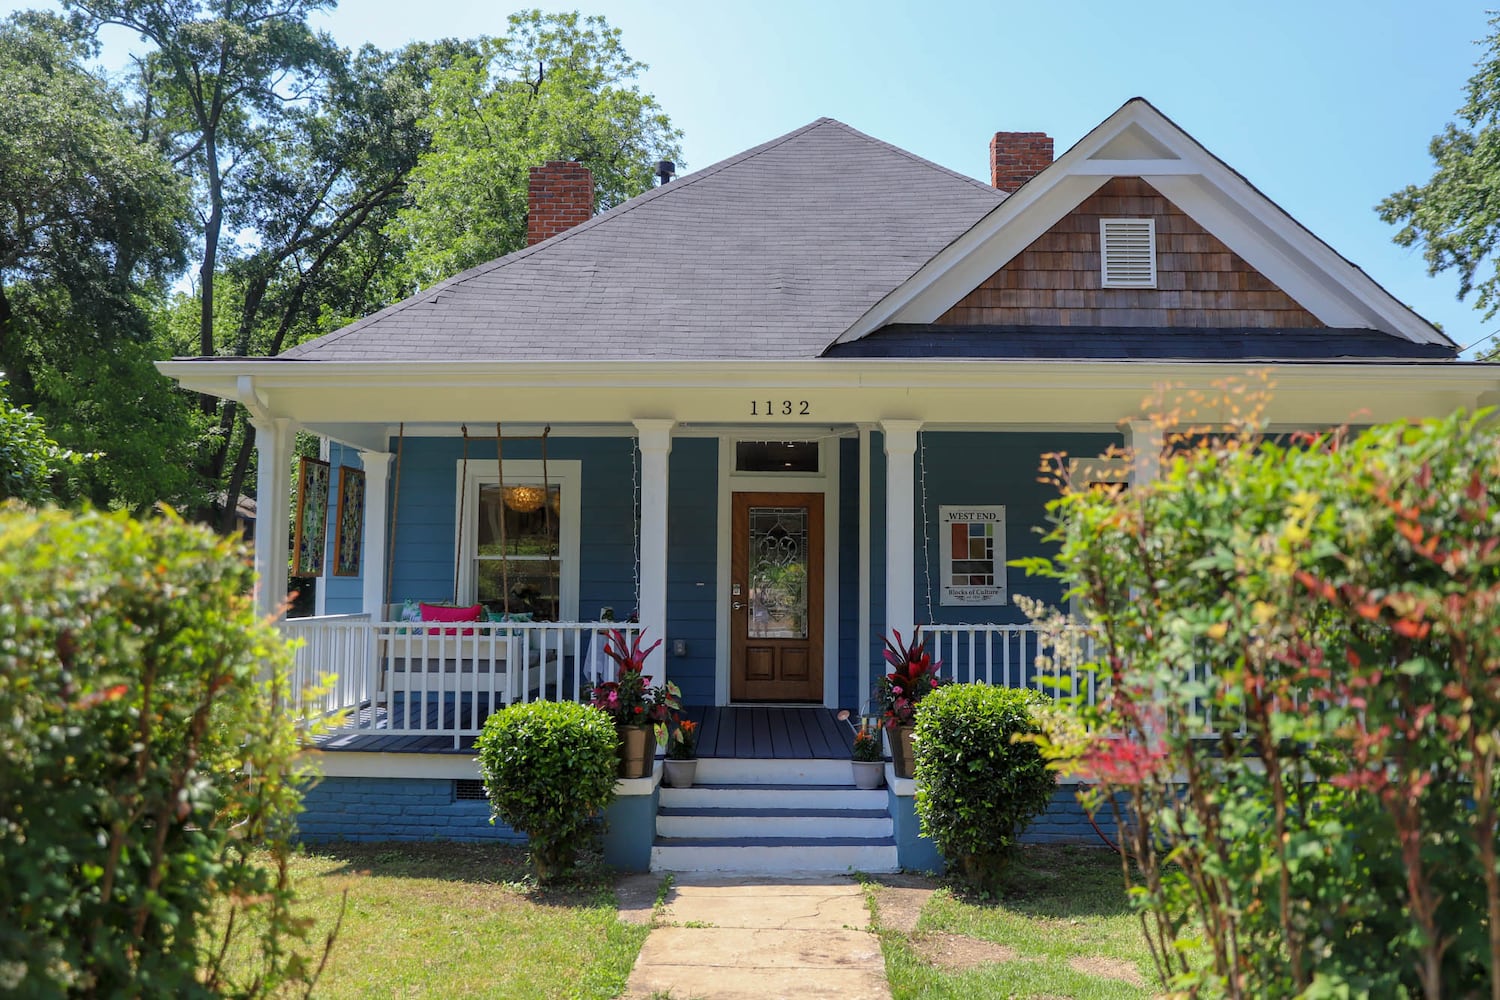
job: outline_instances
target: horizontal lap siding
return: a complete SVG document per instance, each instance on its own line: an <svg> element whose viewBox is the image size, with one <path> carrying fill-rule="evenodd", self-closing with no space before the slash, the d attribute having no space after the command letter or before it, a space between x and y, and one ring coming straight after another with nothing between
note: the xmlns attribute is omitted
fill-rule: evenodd
<svg viewBox="0 0 1500 1000"><path fill-rule="evenodd" d="M668 642L685 641L687 656L673 656L668 648L667 676L681 688L687 704L712 705L715 698L718 518L718 441L704 438L675 438L669 460L669 478L667 621Z"/></svg>
<svg viewBox="0 0 1500 1000"><path fill-rule="evenodd" d="M1056 605L1061 601L1062 588L1054 581L1027 576L1021 569L1007 569L1009 603L1003 606L945 607L941 604L941 543L938 517L942 505L1006 505L1006 560L1052 554L1053 547L1042 542L1040 530L1047 526L1045 504L1057 496L1057 487L1037 481L1042 454L1058 451L1079 459L1100 456L1109 446L1122 444L1118 434L1056 433L979 433L922 431L916 487L917 510L915 563L916 620L950 624L979 623L1024 624L1027 620L1014 603L1015 594L1023 594ZM926 468L926 502L924 526L922 468ZM931 580L931 619L926 603Z"/></svg>
<svg viewBox="0 0 1500 1000"><path fill-rule="evenodd" d="M941 325L998 325L1306 329L1325 325L1142 179L1113 178L937 320ZM1099 222L1101 218L1149 218L1156 219L1157 288L1101 288Z"/></svg>
<svg viewBox="0 0 1500 1000"><path fill-rule="evenodd" d="M604 606L612 607L622 620L635 610L635 535L632 466L633 438L555 438L548 441L548 460L581 460L579 617L591 621ZM453 597L457 472L463 455L461 438L418 438L405 441L401 464L391 601L398 603L406 599L447 600ZM540 460L539 441L506 440L503 455L508 460ZM496 449L494 438L469 442L470 461L495 461ZM398 474L392 463L392 491Z"/></svg>
<svg viewBox="0 0 1500 1000"><path fill-rule="evenodd" d="M834 442L839 449L839 537L838 541L839 577L839 645L824 668L838 670L837 698L840 706L859 708L864 698L858 690L859 570L860 525L859 520L859 443L857 439L844 439Z"/></svg>

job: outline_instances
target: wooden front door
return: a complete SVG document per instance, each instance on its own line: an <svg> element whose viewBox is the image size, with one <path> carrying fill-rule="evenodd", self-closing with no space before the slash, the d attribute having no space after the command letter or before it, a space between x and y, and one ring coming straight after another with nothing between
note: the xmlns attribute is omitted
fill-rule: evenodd
<svg viewBox="0 0 1500 1000"><path fill-rule="evenodd" d="M823 701L823 495L810 493L737 493L733 495L730 617L731 639L731 701Z"/></svg>

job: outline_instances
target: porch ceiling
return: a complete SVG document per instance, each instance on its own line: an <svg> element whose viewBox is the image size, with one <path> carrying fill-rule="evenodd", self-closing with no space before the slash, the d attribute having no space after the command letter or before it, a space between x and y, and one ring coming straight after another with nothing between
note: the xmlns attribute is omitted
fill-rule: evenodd
<svg viewBox="0 0 1500 1000"><path fill-rule="evenodd" d="M942 425L1110 426L1141 413L1142 401L1167 385L1174 394L1196 389L1212 395L1217 382L1268 369L1275 389L1267 417L1277 425L1322 425L1441 415L1458 408L1500 404L1500 365L1469 363L1287 363L988 360L827 360L713 363L689 362L297 362L278 360L216 359L161 362L158 367L186 388L244 402L262 415L289 418L301 426L360 447L381 448L395 424L527 423L627 424L637 419L666 418L682 423L796 427L911 419Z"/></svg>

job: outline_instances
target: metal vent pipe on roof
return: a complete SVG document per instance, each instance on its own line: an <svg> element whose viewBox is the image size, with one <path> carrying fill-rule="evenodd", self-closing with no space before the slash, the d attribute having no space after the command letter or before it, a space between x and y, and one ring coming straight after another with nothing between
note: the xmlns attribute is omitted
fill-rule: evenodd
<svg viewBox="0 0 1500 1000"><path fill-rule="evenodd" d="M676 169L675 161L663 160L658 162L656 169L656 174L660 180L660 184L664 185L673 179Z"/></svg>

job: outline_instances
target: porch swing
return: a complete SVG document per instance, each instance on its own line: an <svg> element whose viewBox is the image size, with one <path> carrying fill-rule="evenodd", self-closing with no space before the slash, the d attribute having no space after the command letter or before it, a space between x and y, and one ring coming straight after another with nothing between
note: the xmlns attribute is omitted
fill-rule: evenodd
<svg viewBox="0 0 1500 1000"><path fill-rule="evenodd" d="M458 686L464 674L472 674L476 699L481 689L479 675L490 675L491 697L511 699L546 690L546 669L560 657L561 648L547 649L544 641L533 646L530 629L423 628L415 622L459 623L497 620L481 602L468 607L458 605L462 562L470 441L468 426L463 424L462 437L460 498L451 604L403 601L399 628L382 630L377 647L377 659L382 665L376 687L379 701L386 701L388 675L394 685L398 677L427 695L429 675L459 674ZM547 559L548 580L556 578L556 555L551 540L553 536L552 494L547 453L550 424L541 435L513 440L541 440L542 487L519 486L528 493L506 493L504 473L504 437L500 423L496 424L497 469L501 503L523 514L542 510L548 546ZM398 524L404 454L404 421L398 430L394 495L387 537L387 556L384 600L387 609L391 608L396 530ZM499 519L502 589L500 622L529 622L531 616L512 613L507 559L506 519L503 510ZM550 603L553 622L559 615L559 595L553 592ZM432 638L439 640L436 650L430 648ZM413 602L420 616L411 616Z"/></svg>
<svg viewBox="0 0 1500 1000"><path fill-rule="evenodd" d="M547 539L547 580L555 580L557 555L553 532L554 507L548 464L548 444L552 427L546 425L540 435L512 437L512 441L532 440L540 442L542 469L542 486L520 485L507 489L504 474L504 436L501 422L496 422L497 487L501 504L519 513L543 512L544 532ZM472 439L466 423L461 425L462 441L460 487L451 600L447 605L419 602L427 607L459 608L459 594L467 504L467 486L470 444ZM386 547L385 606L390 608L393 587L394 547L398 522L404 449L404 421L398 429L394 494ZM501 610L504 622L512 620L512 592L509 579L509 561L505 556L507 548L507 520L503 510L497 520L501 553ZM550 598L550 620L557 621L560 615L560 588L554 588Z"/></svg>

